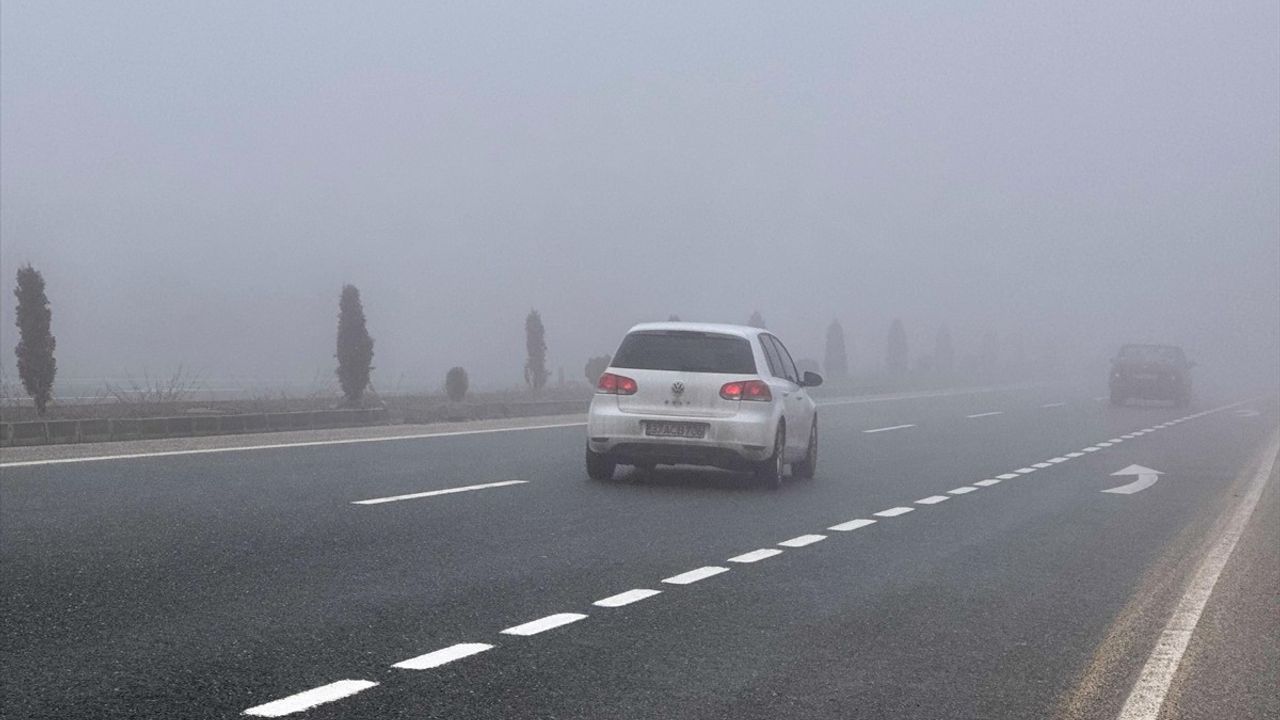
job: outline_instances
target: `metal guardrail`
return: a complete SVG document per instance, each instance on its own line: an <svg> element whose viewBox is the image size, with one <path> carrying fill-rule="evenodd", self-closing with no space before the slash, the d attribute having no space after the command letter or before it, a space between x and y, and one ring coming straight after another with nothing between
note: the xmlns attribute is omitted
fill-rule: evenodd
<svg viewBox="0 0 1280 720"><path fill-rule="evenodd" d="M0 446L10 446L186 437L238 433L347 427L385 423L389 421L389 414L386 408L368 408L264 413L197 415L165 417L0 422Z"/></svg>

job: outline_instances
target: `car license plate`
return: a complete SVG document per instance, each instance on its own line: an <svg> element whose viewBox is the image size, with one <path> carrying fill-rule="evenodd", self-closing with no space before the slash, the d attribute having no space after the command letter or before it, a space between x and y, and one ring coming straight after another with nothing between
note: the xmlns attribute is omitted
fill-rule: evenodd
<svg viewBox="0 0 1280 720"><path fill-rule="evenodd" d="M672 422L667 421L644 421L645 436L654 437L684 438L693 439L704 439L708 425L704 423Z"/></svg>

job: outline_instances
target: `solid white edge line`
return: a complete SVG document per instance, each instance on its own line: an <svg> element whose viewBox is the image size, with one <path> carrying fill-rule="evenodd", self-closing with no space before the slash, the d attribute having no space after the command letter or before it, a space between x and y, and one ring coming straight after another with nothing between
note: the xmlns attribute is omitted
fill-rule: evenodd
<svg viewBox="0 0 1280 720"><path fill-rule="evenodd" d="M872 514L876 516L888 518L892 517L896 517L913 511L916 508L901 506L891 508L878 512Z"/></svg>
<svg viewBox="0 0 1280 720"><path fill-rule="evenodd" d="M727 562L742 563L752 563L778 555L783 553L783 551L775 548L763 548L729 558Z"/></svg>
<svg viewBox="0 0 1280 720"><path fill-rule="evenodd" d="M828 530L843 532L847 532L871 525L878 521L867 519L855 519L829 527Z"/></svg>
<svg viewBox="0 0 1280 720"><path fill-rule="evenodd" d="M966 418L971 419L993 416L1002 415L1004 411L992 411L990 412L986 412L974 414L966 415Z"/></svg>
<svg viewBox="0 0 1280 720"><path fill-rule="evenodd" d="M1054 403L1048 403L1041 405L1041 408L1054 408L1066 406L1066 402L1056 402Z"/></svg>
<svg viewBox="0 0 1280 720"><path fill-rule="evenodd" d="M663 579L661 582L669 584L680 585L686 585L729 571L729 568L716 566L707 566L682 573Z"/></svg>
<svg viewBox="0 0 1280 720"><path fill-rule="evenodd" d="M899 425L877 428L864 430L862 432L867 434L884 432L889 431L916 427L916 424L905 424Z"/></svg>
<svg viewBox="0 0 1280 720"><path fill-rule="evenodd" d="M1244 532L1274 469L1280 450L1280 433L1275 433L1245 496L1232 511L1226 525L1205 556L1166 625L1117 717L1117 720L1155 720L1159 715L1183 656L1220 575Z"/></svg>
<svg viewBox="0 0 1280 720"><path fill-rule="evenodd" d="M625 606L656 595L661 594L662 591L649 589L633 589L591 603L596 606L612 608Z"/></svg>
<svg viewBox="0 0 1280 720"><path fill-rule="evenodd" d="M797 548L802 547L816 543L826 539L825 535L807 534L776 543L783 547Z"/></svg>
<svg viewBox="0 0 1280 720"><path fill-rule="evenodd" d="M527 484L528 481L520 480L512 480L458 487L370 499L350 502L356 505L372 505L442 495L523 484Z"/></svg>
<svg viewBox="0 0 1280 720"><path fill-rule="evenodd" d="M341 680L244 710L242 714L263 717L280 717L341 699L378 685L377 682L362 680Z"/></svg>
<svg viewBox="0 0 1280 720"><path fill-rule="evenodd" d="M987 487L999 484L1003 480L996 478L992 478L990 479L986 479L974 482L974 485L978 485L980 486Z"/></svg>
<svg viewBox="0 0 1280 720"><path fill-rule="evenodd" d="M393 668L412 670L423 670L433 668L492 649L495 646L485 643L460 643L393 664Z"/></svg>
<svg viewBox="0 0 1280 720"><path fill-rule="evenodd" d="M589 616L579 613L558 613L502 630L501 634L521 636L531 636L584 619Z"/></svg>
<svg viewBox="0 0 1280 720"><path fill-rule="evenodd" d="M917 500L915 504L931 505L940 503L950 499L948 496L940 495L935 495Z"/></svg>
<svg viewBox="0 0 1280 720"><path fill-rule="evenodd" d="M574 422L503 428L496 428L360 438L351 438L227 447L204 448L109 455L6 462L0 463L0 468L20 467L103 461L250 451L259 450L282 449L426 439L496 433L579 427L585 426L586 422Z"/></svg>

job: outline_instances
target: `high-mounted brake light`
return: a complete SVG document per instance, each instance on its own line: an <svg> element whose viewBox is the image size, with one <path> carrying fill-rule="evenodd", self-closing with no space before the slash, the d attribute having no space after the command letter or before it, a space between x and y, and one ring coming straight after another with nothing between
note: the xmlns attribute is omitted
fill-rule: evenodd
<svg viewBox="0 0 1280 720"><path fill-rule="evenodd" d="M729 400L766 401L772 401L772 396L768 386L765 382L758 380L745 380L727 383L720 389L720 397Z"/></svg>
<svg viewBox="0 0 1280 720"><path fill-rule="evenodd" d="M603 373L600 378L597 387L597 392L604 394L629 395L636 394L638 387L636 381L633 379L611 373Z"/></svg>

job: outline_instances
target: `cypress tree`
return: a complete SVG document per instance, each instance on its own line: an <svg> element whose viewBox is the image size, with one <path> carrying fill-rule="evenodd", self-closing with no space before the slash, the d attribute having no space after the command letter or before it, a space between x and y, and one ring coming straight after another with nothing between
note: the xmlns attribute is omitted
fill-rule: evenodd
<svg viewBox="0 0 1280 720"><path fill-rule="evenodd" d="M843 329L838 320L833 320L827 329L826 338L824 370L833 379L841 379L848 376L848 363L845 339Z"/></svg>
<svg viewBox="0 0 1280 720"><path fill-rule="evenodd" d="M342 289L339 310L336 357L338 361L337 373L340 385L348 404L355 405L361 401L364 392L369 384L374 342L367 331L366 320L359 292L354 285L347 284Z"/></svg>
<svg viewBox="0 0 1280 720"><path fill-rule="evenodd" d="M18 269L14 293L17 299L16 312L16 323L19 330L19 341L15 349L20 379L26 391L32 398L38 415L43 416L51 396L56 369L54 353L56 341L51 332L51 312L45 290L45 283L41 273L28 264Z"/></svg>
<svg viewBox="0 0 1280 720"><path fill-rule="evenodd" d="M541 389L545 384L550 374L546 367L546 353L545 330L539 312L532 309L526 318L525 328L527 356L525 366L525 379L527 384L535 390Z"/></svg>
<svg viewBox="0 0 1280 720"><path fill-rule="evenodd" d="M904 328L901 319L895 319L891 326L888 338L886 364L887 370L893 375L903 375L907 373L908 367L908 346Z"/></svg>

